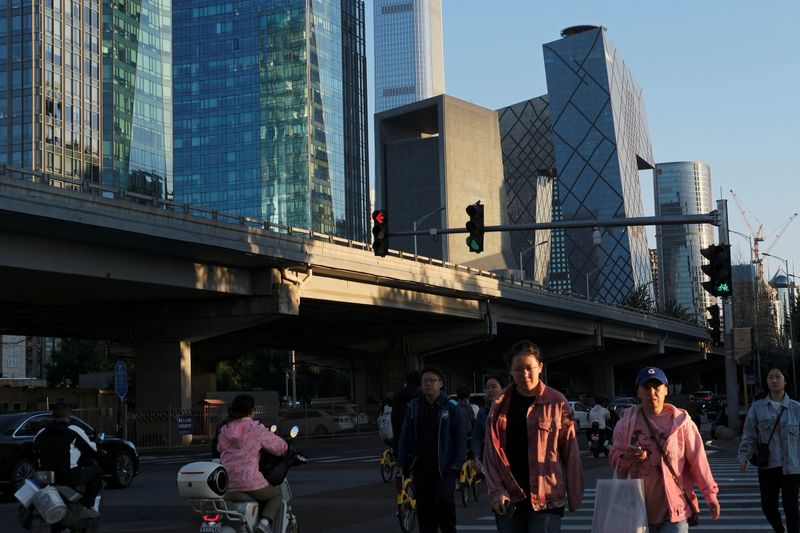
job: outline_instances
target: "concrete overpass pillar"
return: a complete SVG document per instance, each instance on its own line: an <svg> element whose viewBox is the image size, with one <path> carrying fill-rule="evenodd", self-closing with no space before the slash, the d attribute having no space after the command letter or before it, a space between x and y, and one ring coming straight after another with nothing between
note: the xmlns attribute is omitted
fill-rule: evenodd
<svg viewBox="0 0 800 533"><path fill-rule="evenodd" d="M192 376L191 345L190 341L181 341L177 343L152 343L135 345L136 361L136 396L137 409L190 409L194 407L192 403Z"/></svg>
<svg viewBox="0 0 800 533"><path fill-rule="evenodd" d="M592 377L592 391L595 396L603 396L610 400L611 399L616 396L615 390L614 367L610 365L593 368Z"/></svg>

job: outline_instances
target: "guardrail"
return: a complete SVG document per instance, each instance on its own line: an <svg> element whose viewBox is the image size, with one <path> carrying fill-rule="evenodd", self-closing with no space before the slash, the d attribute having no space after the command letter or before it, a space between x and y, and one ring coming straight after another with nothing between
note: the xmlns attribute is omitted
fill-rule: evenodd
<svg viewBox="0 0 800 533"><path fill-rule="evenodd" d="M98 196L108 199L132 202L190 216L196 216L227 224L298 236L309 239L366 251L373 251L370 244L329 234L234 214L157 197L110 187L82 179L31 170L0 165L0 176L7 176L11 178ZM603 301L595 297L589 298L584 295L542 286L532 281L513 279L492 272L438 259L390 249L386 255L402 259L467 273L500 281L506 284L583 302L589 302L652 316L682 324L701 325L692 321L688 322L669 315L656 312L648 313L640 309Z"/></svg>

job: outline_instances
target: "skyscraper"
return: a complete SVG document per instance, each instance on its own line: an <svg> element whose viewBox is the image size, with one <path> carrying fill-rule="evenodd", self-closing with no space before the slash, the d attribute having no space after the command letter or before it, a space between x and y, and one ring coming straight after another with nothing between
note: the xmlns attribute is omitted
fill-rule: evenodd
<svg viewBox="0 0 800 533"><path fill-rule="evenodd" d="M683 307L699 322L705 323L706 307L712 305L715 299L701 286L706 277L701 268L703 261L700 250L714 243L714 227L707 224L656 226L656 236L659 265L659 292L662 309L671 301ZM708 213L714 209L711 185L711 172L708 164L700 162L673 162L656 164L654 175L655 216L664 216Z"/></svg>
<svg viewBox="0 0 800 533"><path fill-rule="evenodd" d="M543 45L557 173L557 184L563 220L605 219L643 216L643 211L638 170L652 169L654 164L641 89L602 26L576 26L563 30L562 39ZM610 302L619 302L637 287L651 283L646 235L642 227L604 228L598 232L588 229L573 229L564 231L566 260L569 266L569 281L574 291L584 287L588 295Z"/></svg>
<svg viewBox="0 0 800 533"><path fill-rule="evenodd" d="M165 198L171 186L171 110L170 3L163 0L137 0L126 2L124 11L117 2L51 0L46 2L7 2L0 12L0 42L4 45L0 55L0 113L4 118L0 124L0 163L64 176Z"/></svg>
<svg viewBox="0 0 800 533"><path fill-rule="evenodd" d="M174 0L175 117L175 198L179 201L264 220L366 241L368 230L368 195L364 0L288 0L225 2L217 0Z"/></svg>
<svg viewBox="0 0 800 533"><path fill-rule="evenodd" d="M442 0L376 0L374 4L375 94L375 113L444 93L444 73L442 19Z"/></svg>

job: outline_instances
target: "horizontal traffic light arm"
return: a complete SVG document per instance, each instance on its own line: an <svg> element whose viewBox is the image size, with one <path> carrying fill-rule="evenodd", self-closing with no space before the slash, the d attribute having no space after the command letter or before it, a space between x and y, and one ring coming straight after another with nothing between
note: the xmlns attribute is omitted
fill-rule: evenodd
<svg viewBox="0 0 800 533"><path fill-rule="evenodd" d="M485 226L484 232L522 231L555 229L610 227L693 224L702 223L714 225L719 225L716 209L708 214L680 215L624 218L618 218L603 220L574 220L512 225ZM394 237L420 235L470 233L465 227L432 229L413 231L390 232L390 236Z"/></svg>

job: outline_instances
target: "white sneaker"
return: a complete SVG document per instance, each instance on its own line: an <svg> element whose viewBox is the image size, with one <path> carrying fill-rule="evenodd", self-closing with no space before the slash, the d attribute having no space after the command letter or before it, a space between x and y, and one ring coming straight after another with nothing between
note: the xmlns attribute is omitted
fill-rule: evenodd
<svg viewBox="0 0 800 533"><path fill-rule="evenodd" d="M259 522L256 525L254 529L256 533L273 533L269 521L265 518L261 518Z"/></svg>

